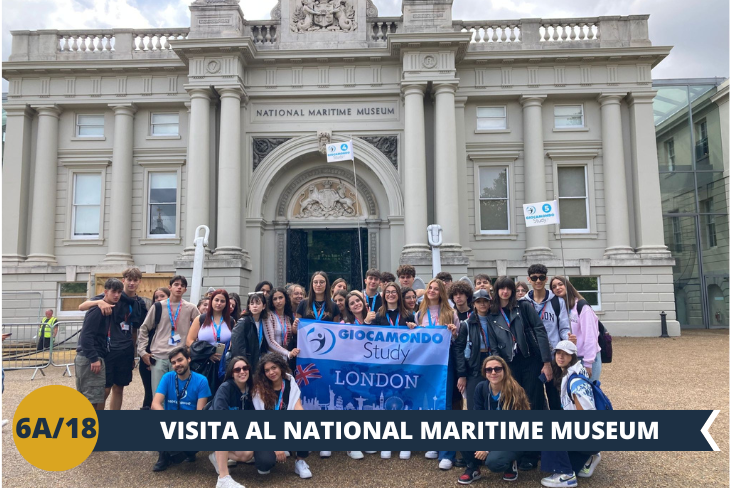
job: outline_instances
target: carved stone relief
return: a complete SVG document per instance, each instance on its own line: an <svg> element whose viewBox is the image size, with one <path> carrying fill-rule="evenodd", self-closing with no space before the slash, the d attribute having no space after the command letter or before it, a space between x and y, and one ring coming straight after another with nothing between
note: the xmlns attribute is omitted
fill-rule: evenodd
<svg viewBox="0 0 730 488"><path fill-rule="evenodd" d="M378 17L378 10L376 6L374 4L372 0L367 0L366 12L366 16L367 18L371 18Z"/></svg>
<svg viewBox="0 0 730 488"><path fill-rule="evenodd" d="M357 23L355 19L357 0L291 0L292 17L290 23L291 32L298 33L321 31L338 32L351 32L357 30Z"/></svg>
<svg viewBox="0 0 730 488"><path fill-rule="evenodd" d="M253 163L253 170L255 170L260 163L265 159L265 157L280 145L291 139L289 138L254 138L252 142L252 147L253 155L252 159Z"/></svg>
<svg viewBox="0 0 730 488"><path fill-rule="evenodd" d="M326 146L331 143L331 139L332 135L330 131L317 131L319 152L323 155L327 153Z"/></svg>
<svg viewBox="0 0 730 488"><path fill-rule="evenodd" d="M274 6L270 12L270 16L272 20L281 20L281 0L278 0L276 5Z"/></svg>
<svg viewBox="0 0 730 488"><path fill-rule="evenodd" d="M328 219L349 218L362 216L362 205L356 199L354 188L340 180L329 178L324 178L310 183L296 194L291 209L291 218L297 220L318 219L316 220Z"/></svg>
<svg viewBox="0 0 730 488"><path fill-rule="evenodd" d="M369 136L361 137L361 139L376 147L377 149L387 157L396 169L398 168L398 137L394 135L390 136Z"/></svg>

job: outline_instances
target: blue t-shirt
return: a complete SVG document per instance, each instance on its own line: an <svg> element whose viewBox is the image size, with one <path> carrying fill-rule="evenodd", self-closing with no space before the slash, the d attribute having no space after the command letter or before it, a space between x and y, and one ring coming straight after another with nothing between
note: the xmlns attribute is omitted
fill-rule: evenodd
<svg viewBox="0 0 730 488"><path fill-rule="evenodd" d="M197 403L200 398L211 398L211 392L206 377L196 372L191 372L190 381L186 389L186 384L189 380L178 380L176 372L172 371L165 374L161 379L156 392L165 395L165 410L197 410ZM179 408L177 398L178 390L180 395ZM177 392L176 389L176 381L177 383Z"/></svg>

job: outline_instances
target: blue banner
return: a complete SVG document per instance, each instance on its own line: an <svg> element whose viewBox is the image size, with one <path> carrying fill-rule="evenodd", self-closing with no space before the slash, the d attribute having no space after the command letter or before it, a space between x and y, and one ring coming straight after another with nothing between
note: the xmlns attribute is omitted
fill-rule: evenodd
<svg viewBox="0 0 730 488"><path fill-rule="evenodd" d="M412 330L404 326L398 327L341 324L300 319L297 347L301 350L297 358L295 378L302 392L301 399L305 410L445 410L448 356L451 334L446 327L418 327Z"/></svg>

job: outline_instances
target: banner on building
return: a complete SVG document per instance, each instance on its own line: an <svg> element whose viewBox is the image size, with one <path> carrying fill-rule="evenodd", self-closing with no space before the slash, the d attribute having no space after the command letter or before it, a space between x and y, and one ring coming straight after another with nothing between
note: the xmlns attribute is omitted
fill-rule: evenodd
<svg viewBox="0 0 730 488"><path fill-rule="evenodd" d="M558 202L554 200L552 201L548 201L524 204L523 207L526 227L554 224L559 224L560 220L558 206Z"/></svg>
<svg viewBox="0 0 730 488"><path fill-rule="evenodd" d="M446 327L418 327L412 330L405 327L391 327L360 325L349 325L300 319L298 335L298 354L295 378L302 392L301 397L304 410L445 410L448 354L451 334Z"/></svg>
<svg viewBox="0 0 730 488"><path fill-rule="evenodd" d="M346 142L340 143L334 143L326 145L327 153L327 163L333 162L354 160L354 153L353 149L352 140Z"/></svg>

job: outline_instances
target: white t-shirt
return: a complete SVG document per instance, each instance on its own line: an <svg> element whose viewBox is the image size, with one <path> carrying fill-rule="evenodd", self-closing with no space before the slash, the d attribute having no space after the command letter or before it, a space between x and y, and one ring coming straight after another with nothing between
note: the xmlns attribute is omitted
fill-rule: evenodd
<svg viewBox="0 0 730 488"><path fill-rule="evenodd" d="M583 375L587 377L587 372L580 361L569 368L562 380L561 389L561 402L563 410L577 410L576 406L573 402L573 395L581 405L583 410L596 410L594 397L591 385L582 379L576 378L569 382L569 379L574 373Z"/></svg>

